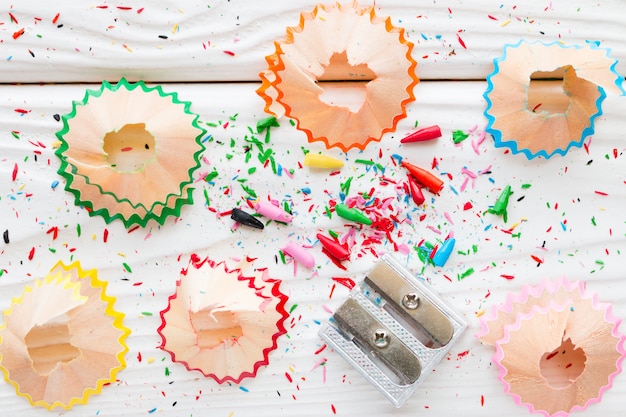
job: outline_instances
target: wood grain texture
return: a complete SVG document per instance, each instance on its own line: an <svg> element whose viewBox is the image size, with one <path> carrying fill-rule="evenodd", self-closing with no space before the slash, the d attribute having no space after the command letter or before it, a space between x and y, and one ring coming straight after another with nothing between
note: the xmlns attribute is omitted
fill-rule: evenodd
<svg viewBox="0 0 626 417"><path fill-rule="evenodd" d="M278 176L260 162L256 151L247 163L247 138L263 114L263 102L255 93L266 54L273 53L273 41L284 36L285 27L297 24L299 13L314 8L314 1L146 1L67 2L60 7L44 1L4 3L0 21L0 129L0 232L9 231L10 244L0 239L0 310L4 311L27 283L44 276L57 261L80 260L84 268L97 268L100 279L109 281L108 293L117 297L116 308L126 314L125 324L131 329L127 369L88 404L66 412L33 408L6 383L0 382L2 414L24 417L62 416L335 416L483 416L522 417L530 414L504 393L491 360L493 351L475 340L479 314L524 285L562 276L586 280L602 301L613 303L615 316L626 317L626 290L623 269L626 246L624 144L626 103L623 97L608 96L587 150L575 148L564 157L530 161L494 148L489 137L476 153L468 143L453 145L451 138L453 130L485 127L484 79L504 44L524 38L577 43L598 39L622 62L626 57L626 11L621 0L579 1L377 1L375 6L414 41L419 78L426 80L415 87L416 99L395 131L362 152L341 153L310 142L285 119L272 133L269 145L281 167L294 173ZM371 192L400 206L407 204L387 179L401 183L407 177L392 159L392 154L429 168L435 159L446 186L439 197L428 194L425 208L406 207L411 220L398 224L394 240L409 247L409 255L394 253L414 273L422 272L429 285L466 319L470 326L458 344L402 409L395 409L335 352L323 348L318 329L349 293L331 277L349 277L358 282L376 258L360 246L345 272L334 266L321 251L314 234L323 230L346 231L340 219L323 215L330 200L339 198L340 183L353 176L351 194ZM61 126L54 116L68 113L75 100L104 79L115 81L122 77L160 82L190 103L211 135L200 172L219 171L214 183L195 182L194 205L186 206L178 219L128 233L118 221L108 225L75 206L70 194L64 191L53 146ZM287 334L270 356L270 365L240 385L220 385L173 362L158 346L159 311L163 310L190 253L208 253L217 260L250 255L282 282L292 311ZM248 197L242 186L293 203L295 219L290 227L270 223L264 232L233 228L229 216L219 216ZM422 240L435 241L454 231L458 250L443 268L424 268L412 248ZM280 262L279 250L289 239L310 245L319 268L309 270ZM600 403L592 406L584 415L622 416L626 379L622 373ZM303 148L343 159L346 165L337 176L302 167ZM402 145L398 142L416 125L440 125L444 137L431 143ZM508 222L485 212L508 183L513 189ZM463 169L488 171L463 188ZM355 160L380 162L384 174ZM375 250L394 252L394 245L386 239ZM461 281L456 277L472 268L475 272ZM48 231L54 226L60 230L56 241ZM616 69L626 72L623 61Z"/></svg>
<svg viewBox="0 0 626 417"><path fill-rule="evenodd" d="M219 170L216 184L196 183L195 204L184 209L179 220L128 233L119 222L106 225L76 206L62 187L52 188L59 162L53 153L54 134L61 126L52 116L69 112L72 99L82 97L86 85L6 86L0 87L0 127L2 142L0 165L0 229L10 231L11 244L0 243L0 261L5 272L0 280L0 310L6 309L25 284L42 275L58 260L80 260L86 268L97 268L100 278L109 282L109 293L119 298L115 306L126 314L125 324L131 329L127 369L119 374L119 382L105 388L102 394L67 414L32 408L5 383L0 383L0 401L5 409L21 416L66 415L132 416L150 414L169 416L194 415L250 416L307 415L342 415L368 416L385 415L411 416L418 412L441 416L497 414L504 417L527 416L527 409L517 406L503 393L488 349L473 337L478 328L477 313L504 299L506 293L550 277L585 279L601 300L613 303L616 316L626 317L626 300L622 270L626 231L623 219L623 147L620 133L626 127L620 116L626 109L623 98L609 98L588 154L577 148L563 158L531 161L506 154L485 142L478 156L469 145L455 146L450 139L452 130L485 123L482 116L484 82L423 82L416 87L417 101L408 108L409 118L378 145L369 146L364 153L350 153L340 176L298 167L303 157L300 147L323 152L321 144L307 144L304 135L286 122L272 132L271 144L277 161L286 169L294 169L293 178L276 176L254 159L246 165L243 148L250 129L261 116L261 102L254 92L257 83L219 84L167 84L165 88L194 103L192 108L206 123L215 140L209 144L201 171ZM469 255L454 254L444 268L425 268L424 277L471 325L458 344L403 408L396 410L330 348L315 354L323 345L316 331L347 295L347 289L331 281L332 276L347 276L359 281L375 260L367 251L348 264L348 272L334 267L315 244L311 250L320 268L312 271L275 261L279 248L290 238L312 243L316 232L329 229L342 230L341 221L322 215L329 196L351 175L353 193L375 189L380 197L397 195L392 188L381 186L375 174L353 159L377 159L380 151L388 179L401 181L405 174L391 163L390 154L400 154L415 163L427 166L436 156L447 187L423 209L411 208L411 216L428 215L425 221L401 225L403 236L394 239L411 245L441 237L432 230L455 233L458 249ZM270 357L270 365L240 385L219 385L174 363L158 347L158 312L165 307L189 252L209 253L215 259L251 255L280 279L293 307L287 335L279 340L279 348ZM202 192L206 191L216 212L227 211L243 197L239 179L258 192L280 198L288 195L296 210L294 223L288 227L271 224L261 234L247 229L231 230L231 220L207 210ZM439 123L445 137L436 142L417 146L399 145L399 138L412 129L415 118L425 125ZM588 411L608 416L619 416L626 385L621 374L601 402ZM509 207L509 224L484 212L508 182L516 191ZM478 177L476 185L461 192L463 166L475 172L490 166L491 174ZM423 269L415 255L396 254L413 272ZM477 272L460 282L455 277L471 267ZM60 237L53 241L47 230L58 225ZM19 167L16 181L8 181L15 163ZM14 111L17 106L32 110L23 116ZM378 250L394 251L387 241ZM543 258L539 268L531 255ZM517 237L505 232L514 225ZM305 186L311 190L307 197L300 191ZM511 281L501 278L503 274L517 277ZM27 259L33 246L36 252L32 260ZM525 182L533 185L525 191L520 188ZM448 222L443 213L449 213L454 224ZM341 159L341 153L324 151ZM475 208L463 210L468 201Z"/></svg>
<svg viewBox="0 0 626 417"><path fill-rule="evenodd" d="M194 0L172 1L145 0L140 2L70 2L57 7L41 1L15 3L0 18L0 82L98 82L103 79L117 80L122 77L155 81L259 81L258 73L266 67L264 57L274 52L273 41L284 37L286 27L298 25L300 12L312 10L316 2L309 0L260 2L240 0L199 2ZM389 16L394 25L405 28L407 36L416 46L412 56L419 62L418 75L421 79L482 79L491 71L493 59L501 54L504 43L516 43L520 39L564 42L574 44L597 40L612 50L615 57L622 59L626 57L623 26L626 19L626 12L620 0L608 0L593 3L567 0L518 2L497 0L474 2L456 0L424 2L383 0L375 2L381 16ZM24 33L15 40L14 35L23 29ZM11 21L9 10L18 22ZM618 69L625 72L621 63Z"/></svg>

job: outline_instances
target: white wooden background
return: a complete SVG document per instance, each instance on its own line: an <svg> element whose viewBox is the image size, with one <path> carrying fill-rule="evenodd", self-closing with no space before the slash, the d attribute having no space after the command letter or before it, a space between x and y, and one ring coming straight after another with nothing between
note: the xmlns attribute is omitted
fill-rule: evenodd
<svg viewBox="0 0 626 417"><path fill-rule="evenodd" d="M521 38L572 43L599 40L620 60L617 70L626 73L626 10L621 0L488 1L376 1L381 15L389 15L416 45L413 55L419 63L416 99L396 131L362 153L327 151L318 143L311 144L284 120L272 135L272 146L283 167L296 169L294 178L278 177L261 168L248 178L250 187L279 199L291 195L297 219L291 227L273 226L258 234L247 230L230 231L230 219L218 217L203 204L205 189L217 211L228 211L241 197L235 164L226 164L229 147L210 143L201 172L217 168L221 174L215 186L199 185L194 194L196 205L184 208L180 220L128 234L118 222L109 225L77 208L61 185L52 189L59 163L51 148L60 125L52 116L69 112L72 103L104 79L115 81L122 77L168 83L164 88L193 103L192 108L204 122L229 122L229 126L209 129L219 141L241 140L263 115L263 102L255 93L266 54L273 53L273 40L283 37L286 26L297 25L299 12L312 10L314 1L216 1L66 2L60 6L46 1L0 2L0 189L0 231L10 230L10 244L0 243L0 309L5 310L26 284L44 275L57 260L80 260L84 268L96 268L118 300L117 308L127 314L125 323L130 329L128 367L118 375L120 381L68 412L32 408L5 383L0 381L1 415L30 416L62 415L91 416L205 416L344 415L523 416L529 414L504 393L490 360L492 351L475 340L477 314L524 285L563 275L585 280L603 301L611 302L618 317L626 317L626 290L623 268L626 245L624 137L626 104L623 97L608 97L588 151L574 148L566 157L531 161L496 150L488 139L476 155L469 145L453 146L450 131L484 126L484 79L505 43L515 43ZM406 230L412 242L439 237L431 228L454 232L462 251L477 245L478 252L470 256L454 255L445 267L425 269L433 287L471 324L461 341L402 409L395 409L334 352L315 353L322 345L316 331L348 293L339 285L329 299L333 276L350 276L358 280L374 260L370 256L348 264L349 272L337 270L316 247L312 249L320 268L314 272L274 263L274 257L287 239L314 240L315 232L339 227L339 222L320 216L328 197L324 190L337 194L339 182L354 174L353 191L366 191L377 184L355 159L377 158L381 150L388 175L401 180L405 175L392 167L389 156L395 152L418 164L428 166L434 157L440 158L440 169L452 175L443 193L426 206L427 222ZM272 275L283 279L293 311L288 332L257 377L233 386L221 386L170 361L169 355L157 349L158 312L164 308L186 257L192 251L207 251L215 258L250 255L272 268ZM338 177L298 168L301 146L345 159L346 165ZM592 406L585 415L622 416L626 377L619 375L601 403ZM399 138L409 132L417 120L421 125L440 124L445 138L423 146L399 146ZM517 192L509 207L509 223L483 213L507 183ZM491 166L491 174L478 177L475 185L459 193L463 166L475 171ZM446 281L471 267L478 271L463 281ZM422 268L415 256L400 257L414 272ZM516 239L501 231L515 223L520 234ZM300 188L311 187L311 201L304 202ZM47 232L53 225L61 229L55 242ZM10 180L14 165L19 165L16 181ZM235 190L233 196L223 196L226 186ZM538 268L531 254L545 259ZM312 204L316 208L310 216L305 211ZM129 274L122 266L123 262L133 267ZM462 210L468 200L475 209ZM503 274L517 277L509 282ZM449 212L452 224L442 215Z"/></svg>

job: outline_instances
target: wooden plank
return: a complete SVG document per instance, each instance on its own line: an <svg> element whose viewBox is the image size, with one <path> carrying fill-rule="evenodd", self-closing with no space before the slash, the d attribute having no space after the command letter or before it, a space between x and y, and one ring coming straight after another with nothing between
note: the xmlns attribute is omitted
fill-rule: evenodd
<svg viewBox="0 0 626 417"><path fill-rule="evenodd" d="M118 375L120 381L106 387L86 405L71 410L79 415L147 415L172 416L202 415L245 416L306 415L413 416L418 412L440 415L523 417L529 413L504 394L491 358L493 351L473 338L478 328L477 315L524 285L565 275L572 279L584 279L602 301L614 303L613 314L626 318L626 284L623 278L623 253L626 242L623 214L623 120L626 104L622 98L608 97L589 150L574 149L564 157L531 161L496 150L488 139L477 154L468 143L454 146L450 132L484 126L482 94L485 82L423 82L416 89L417 101L408 107L408 117L379 144L372 144L362 153L327 150L319 143L307 144L305 137L285 120L270 135L277 163L294 174L277 176L258 161L256 151L246 164L245 138L263 115L261 101L254 92L257 83L197 84L168 84L163 87L190 102L215 140L209 143L200 172L219 170L214 185L197 181L193 205L184 208L180 219L128 233L118 221L108 225L77 207L61 183L52 189L59 163L52 149L60 125L53 116L71 111L71 100L82 98L87 85L0 85L0 232L10 231L10 244L0 241L0 312L5 310L26 284L44 275L57 260L80 260L85 268L97 268L100 278L109 282L108 293L117 297L116 308L126 314L125 323L132 331L126 369ZM390 198L393 206L405 205L392 184L381 185L380 175L355 159L373 160L384 166L386 178L402 182L406 174L391 161L393 153L428 168L435 157L446 186L439 196L430 195L424 208L406 207L414 222L399 223L391 236L398 243L406 243L411 255L395 254L416 273L423 268L412 247L424 239L435 242L453 230L460 253L454 253L445 268L425 268L430 287L452 305L471 325L460 342L403 408L396 410L334 352L322 348L318 327L347 296L348 290L330 278L340 276L360 280L376 258L368 251L359 251L344 271L334 267L315 242L315 233L329 229L345 232L343 221L322 215L329 200L338 198L341 183L353 176L350 196L373 190L378 198ZM206 253L218 260L249 255L283 281L282 288L290 297L289 335L279 339L279 348L270 355L270 365L239 385L219 384L172 362L167 354L157 349L159 317L191 252ZM262 196L287 199L294 204L295 221L289 228L271 223L261 234L247 229L231 230L231 219L218 215L245 199L241 181ZM281 247L288 239L308 243L320 269L312 271L275 261ZM4 412L26 417L64 414L31 407L7 383L0 383L0 400ZM301 167L303 148L345 159L347 165L335 176ZM598 415L616 416L621 413L626 386L620 374L614 387L588 411ZM426 144L400 145L398 140L413 129L417 120L421 126L440 124L444 137ZM514 188L507 223L485 211L508 183ZM464 166L474 172L491 168L462 190ZM471 267L476 273L458 282L457 276ZM394 251L390 242L375 246L377 251ZM60 229L56 241L47 231L54 226ZM206 190L211 202L209 211L202 193ZM11 179L15 164L18 168L15 181ZM544 259L538 267L533 255ZM511 281L501 275L515 275Z"/></svg>
<svg viewBox="0 0 626 417"><path fill-rule="evenodd" d="M155 81L257 81L259 72L266 68L264 57L274 52L273 41L284 37L286 27L297 25L300 12L312 10L316 2L311 0L301 1L279 0L270 2L218 1L205 3L187 0L167 4L157 0L146 0L130 5L119 1L96 3L66 2L61 6L45 1L18 2L0 16L1 61L0 82L98 82L103 79L116 80L122 77ZM419 61L418 76L423 79L482 79L491 71L493 59L501 54L503 45L524 39L550 42L560 40L569 44L583 44L588 40L598 40L622 61L626 58L626 12L620 0L581 4L567 0L520 2L504 2L500 0L433 2L417 3L403 0L382 0L375 3L380 15L390 16L393 23L406 29L407 36L416 46L412 56ZM626 68L621 62L617 69L624 73Z"/></svg>

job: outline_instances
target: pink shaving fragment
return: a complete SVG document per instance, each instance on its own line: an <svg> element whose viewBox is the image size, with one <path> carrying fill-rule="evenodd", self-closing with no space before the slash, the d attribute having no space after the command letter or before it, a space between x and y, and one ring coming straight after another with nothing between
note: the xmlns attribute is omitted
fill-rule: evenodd
<svg viewBox="0 0 626 417"><path fill-rule="evenodd" d="M403 243L398 245L398 252L403 253L401 254L407 255L410 253L410 249L409 246Z"/></svg>
<svg viewBox="0 0 626 417"><path fill-rule="evenodd" d="M427 226L426 227L426 228L434 232L439 235L443 233L438 229L430 225L429 225Z"/></svg>

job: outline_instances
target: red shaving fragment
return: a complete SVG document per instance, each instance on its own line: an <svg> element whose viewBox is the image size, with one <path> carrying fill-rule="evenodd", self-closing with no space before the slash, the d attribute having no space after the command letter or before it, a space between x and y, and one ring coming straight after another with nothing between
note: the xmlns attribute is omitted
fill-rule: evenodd
<svg viewBox="0 0 626 417"><path fill-rule="evenodd" d="M96 6L96 8L103 9L107 9L108 7L108 5L98 5L100 6Z"/></svg>
<svg viewBox="0 0 626 417"><path fill-rule="evenodd" d="M59 230L57 226L54 226L47 230L46 234L48 234L52 233L52 239L55 240L57 239L58 234L58 230Z"/></svg>
<svg viewBox="0 0 626 417"><path fill-rule="evenodd" d="M139 14L143 12L144 8L142 7L143 8L139 8L136 13Z"/></svg>
<svg viewBox="0 0 626 417"><path fill-rule="evenodd" d="M555 351L546 356L546 360L550 360L551 359L555 356L557 355L558 351Z"/></svg>
<svg viewBox="0 0 626 417"><path fill-rule="evenodd" d="M53 19L52 22L54 24L56 24L60 16L60 13L57 13Z"/></svg>
<svg viewBox="0 0 626 417"><path fill-rule="evenodd" d="M28 260L32 260L34 256L35 252L35 247L32 247L30 251L28 256Z"/></svg>
<svg viewBox="0 0 626 417"><path fill-rule="evenodd" d="M231 51L227 50L224 50L226 51L222 51L226 54L230 56L235 56L235 53Z"/></svg>
<svg viewBox="0 0 626 417"><path fill-rule="evenodd" d="M467 49L465 42L463 40L457 32L457 37L458 41L463 48L466 49Z"/></svg>
<svg viewBox="0 0 626 417"><path fill-rule="evenodd" d="M613 155L615 159L618 157L618 151L615 147L613 150Z"/></svg>
<svg viewBox="0 0 626 417"><path fill-rule="evenodd" d="M123 10L132 10L132 7L126 6L116 6L118 9Z"/></svg>
<svg viewBox="0 0 626 417"><path fill-rule="evenodd" d="M142 357L141 352L138 352L137 357L138 362L142 362Z"/></svg>
<svg viewBox="0 0 626 417"><path fill-rule="evenodd" d="M465 211L469 210L474 207L473 206L472 203L468 201L464 204L463 208Z"/></svg>
<svg viewBox="0 0 626 417"><path fill-rule="evenodd" d="M125 147L121 149L121 152L127 152L132 151L133 148L131 147Z"/></svg>
<svg viewBox="0 0 626 417"><path fill-rule="evenodd" d="M608 193L596 190L595 192L594 190L595 193L599 195L606 196L608 195Z"/></svg>
<svg viewBox="0 0 626 417"><path fill-rule="evenodd" d="M488 15L488 18L492 20L498 20L497 18L491 15Z"/></svg>
<svg viewBox="0 0 626 417"><path fill-rule="evenodd" d="M326 343L325 345L324 343L319 349L314 352L314 354L318 354L325 350L327 347Z"/></svg>
<svg viewBox="0 0 626 417"><path fill-rule="evenodd" d="M531 255L531 258L539 264L542 264L544 262L543 259L540 258L534 255Z"/></svg>
<svg viewBox="0 0 626 417"><path fill-rule="evenodd" d="M499 276L505 279L510 280L511 280L515 278L513 275L502 274Z"/></svg>
<svg viewBox="0 0 626 417"><path fill-rule="evenodd" d="M293 382L293 379L292 378L288 372L285 372L285 376L287 380L291 383Z"/></svg>
<svg viewBox="0 0 626 417"><path fill-rule="evenodd" d="M336 415L336 409L334 404L331 404L331 409L334 415L335 413Z"/></svg>
<svg viewBox="0 0 626 417"><path fill-rule="evenodd" d="M435 245L432 250L429 256L430 259L433 259L438 249L438 245Z"/></svg>
<svg viewBox="0 0 626 417"><path fill-rule="evenodd" d="M32 110L20 109L22 108L18 108L14 110L16 112L22 114L26 114L30 112Z"/></svg>
<svg viewBox="0 0 626 417"><path fill-rule="evenodd" d="M133 286L140 286L144 283L142 282L137 282L133 283Z"/></svg>
<svg viewBox="0 0 626 417"><path fill-rule="evenodd" d="M348 278L340 277L332 277L332 280L346 287L351 290L355 287L355 283L352 279Z"/></svg>
<svg viewBox="0 0 626 417"><path fill-rule="evenodd" d="M106 243L108 239L108 233L109 235L108 229L105 228L103 234L103 242Z"/></svg>
<svg viewBox="0 0 626 417"><path fill-rule="evenodd" d="M9 13L10 19L12 23L16 23L17 25L18 21L14 15L10 12Z"/></svg>
<svg viewBox="0 0 626 417"><path fill-rule="evenodd" d="M431 165L431 169L433 169L437 167L438 163L436 158L433 158L432 164Z"/></svg>
<svg viewBox="0 0 626 417"><path fill-rule="evenodd" d="M481 395L481 399L480 400L481 406L484 406L485 398L484 400L484 395Z"/></svg>
<svg viewBox="0 0 626 417"><path fill-rule="evenodd" d="M334 265L343 270L347 270L347 268L342 264L340 260L339 260L332 254L327 250L324 248L322 248L322 253L324 253L331 261ZM330 296L332 297L332 290ZM334 290L334 285L333 287L333 292Z"/></svg>
<svg viewBox="0 0 626 417"><path fill-rule="evenodd" d="M17 163L14 163L14 167L12 173L12 181L15 181L17 177L18 170L18 166Z"/></svg>
<svg viewBox="0 0 626 417"><path fill-rule="evenodd" d="M461 352L457 354L457 360L463 358L469 354L469 350L467 350L462 352Z"/></svg>

